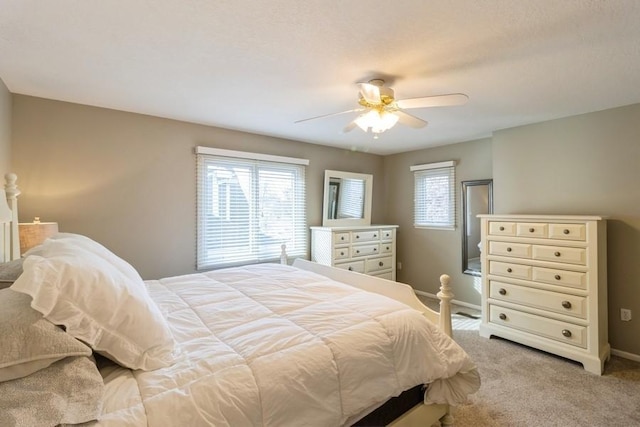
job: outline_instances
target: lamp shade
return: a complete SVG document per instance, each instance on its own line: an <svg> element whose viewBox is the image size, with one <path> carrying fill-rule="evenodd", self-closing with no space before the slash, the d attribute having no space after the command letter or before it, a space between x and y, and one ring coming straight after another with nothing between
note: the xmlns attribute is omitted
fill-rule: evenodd
<svg viewBox="0 0 640 427"><path fill-rule="evenodd" d="M55 222L40 222L38 217L36 217L33 223L19 223L20 253L22 255L31 248L43 243L45 239L57 233L58 231L58 224Z"/></svg>

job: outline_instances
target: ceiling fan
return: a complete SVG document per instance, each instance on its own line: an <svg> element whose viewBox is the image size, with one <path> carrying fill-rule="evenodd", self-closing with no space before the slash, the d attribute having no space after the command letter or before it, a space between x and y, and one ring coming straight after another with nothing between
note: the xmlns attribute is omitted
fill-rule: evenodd
<svg viewBox="0 0 640 427"><path fill-rule="evenodd" d="M384 85L385 81L381 79L373 79L366 83L358 83L359 91L358 108L309 118L296 121L297 123L349 113L358 112L359 116L344 127L343 132L349 132L358 126L365 132L371 131L376 139L380 133L393 127L397 123L409 126L413 128L423 128L429 123L404 111L408 109L463 105L468 101L468 96L461 93L446 94L396 100L394 90Z"/></svg>

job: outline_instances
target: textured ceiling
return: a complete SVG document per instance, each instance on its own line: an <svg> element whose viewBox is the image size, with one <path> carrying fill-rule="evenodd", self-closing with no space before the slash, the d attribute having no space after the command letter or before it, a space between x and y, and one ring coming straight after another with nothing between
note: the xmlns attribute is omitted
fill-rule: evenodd
<svg viewBox="0 0 640 427"><path fill-rule="evenodd" d="M396 0L228 0L56 0L0 0L0 75L10 92L158 116L278 137L381 154L393 153L487 137L495 130L640 102L640 1L634 0ZM377 139L357 129L345 135L340 131L354 116L347 114L294 125L295 120L356 108L358 82L381 76L391 83L399 99L456 92L466 93L470 99L465 106L417 109L409 111L430 123L428 127L416 130L398 125Z"/></svg>

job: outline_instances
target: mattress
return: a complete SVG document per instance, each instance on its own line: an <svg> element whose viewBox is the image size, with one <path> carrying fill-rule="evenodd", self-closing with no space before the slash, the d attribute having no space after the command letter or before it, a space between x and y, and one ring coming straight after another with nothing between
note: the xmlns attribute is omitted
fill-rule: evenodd
<svg viewBox="0 0 640 427"><path fill-rule="evenodd" d="M368 410L419 384L429 384L425 398L428 402L458 404L479 387L479 377L474 364L460 347L417 311L399 302L340 283L314 273L279 264L260 264L145 282L152 297L168 321L177 344L178 361L172 366L152 371L129 370L108 362L102 364L101 371L105 384L103 414L97 424L107 426L261 426L347 426Z"/></svg>

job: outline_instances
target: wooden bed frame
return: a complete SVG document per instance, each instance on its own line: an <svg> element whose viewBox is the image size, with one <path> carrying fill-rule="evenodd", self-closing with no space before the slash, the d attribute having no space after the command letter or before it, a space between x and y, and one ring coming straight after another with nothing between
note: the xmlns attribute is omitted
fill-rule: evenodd
<svg viewBox="0 0 640 427"><path fill-rule="evenodd" d="M397 300L419 311L428 319L437 324L448 336L452 336L451 311L451 301L454 296L449 285L450 279L448 275L440 276L440 290L437 295L440 301L440 313L432 310L423 304L417 297L412 287L405 284L346 270L319 264L301 259L295 259L293 263L295 267L314 272L340 282L371 292L377 293ZM427 427L440 422L441 425L453 425L452 408L448 405L418 404L388 425L395 427Z"/></svg>
<svg viewBox="0 0 640 427"><path fill-rule="evenodd" d="M316 273L370 292L381 294L406 304L422 313L426 318L435 323L448 335L452 337L451 312L450 303L453 297L449 284L450 278L446 275L440 276L440 290L437 295L440 300L440 313L432 310L426 306L419 300L411 287L405 284L319 264L301 259L295 259L293 266ZM16 174L6 173L4 189L8 206L11 211L11 221L0 223L0 262L6 262L20 258L20 247L18 221L18 204L17 197L21 194L16 184L17 178ZM439 423L443 425L453 425L453 419L450 405L438 404L427 405L421 402L409 410L388 425L395 427L426 427ZM286 262L286 254L284 246L281 260Z"/></svg>

